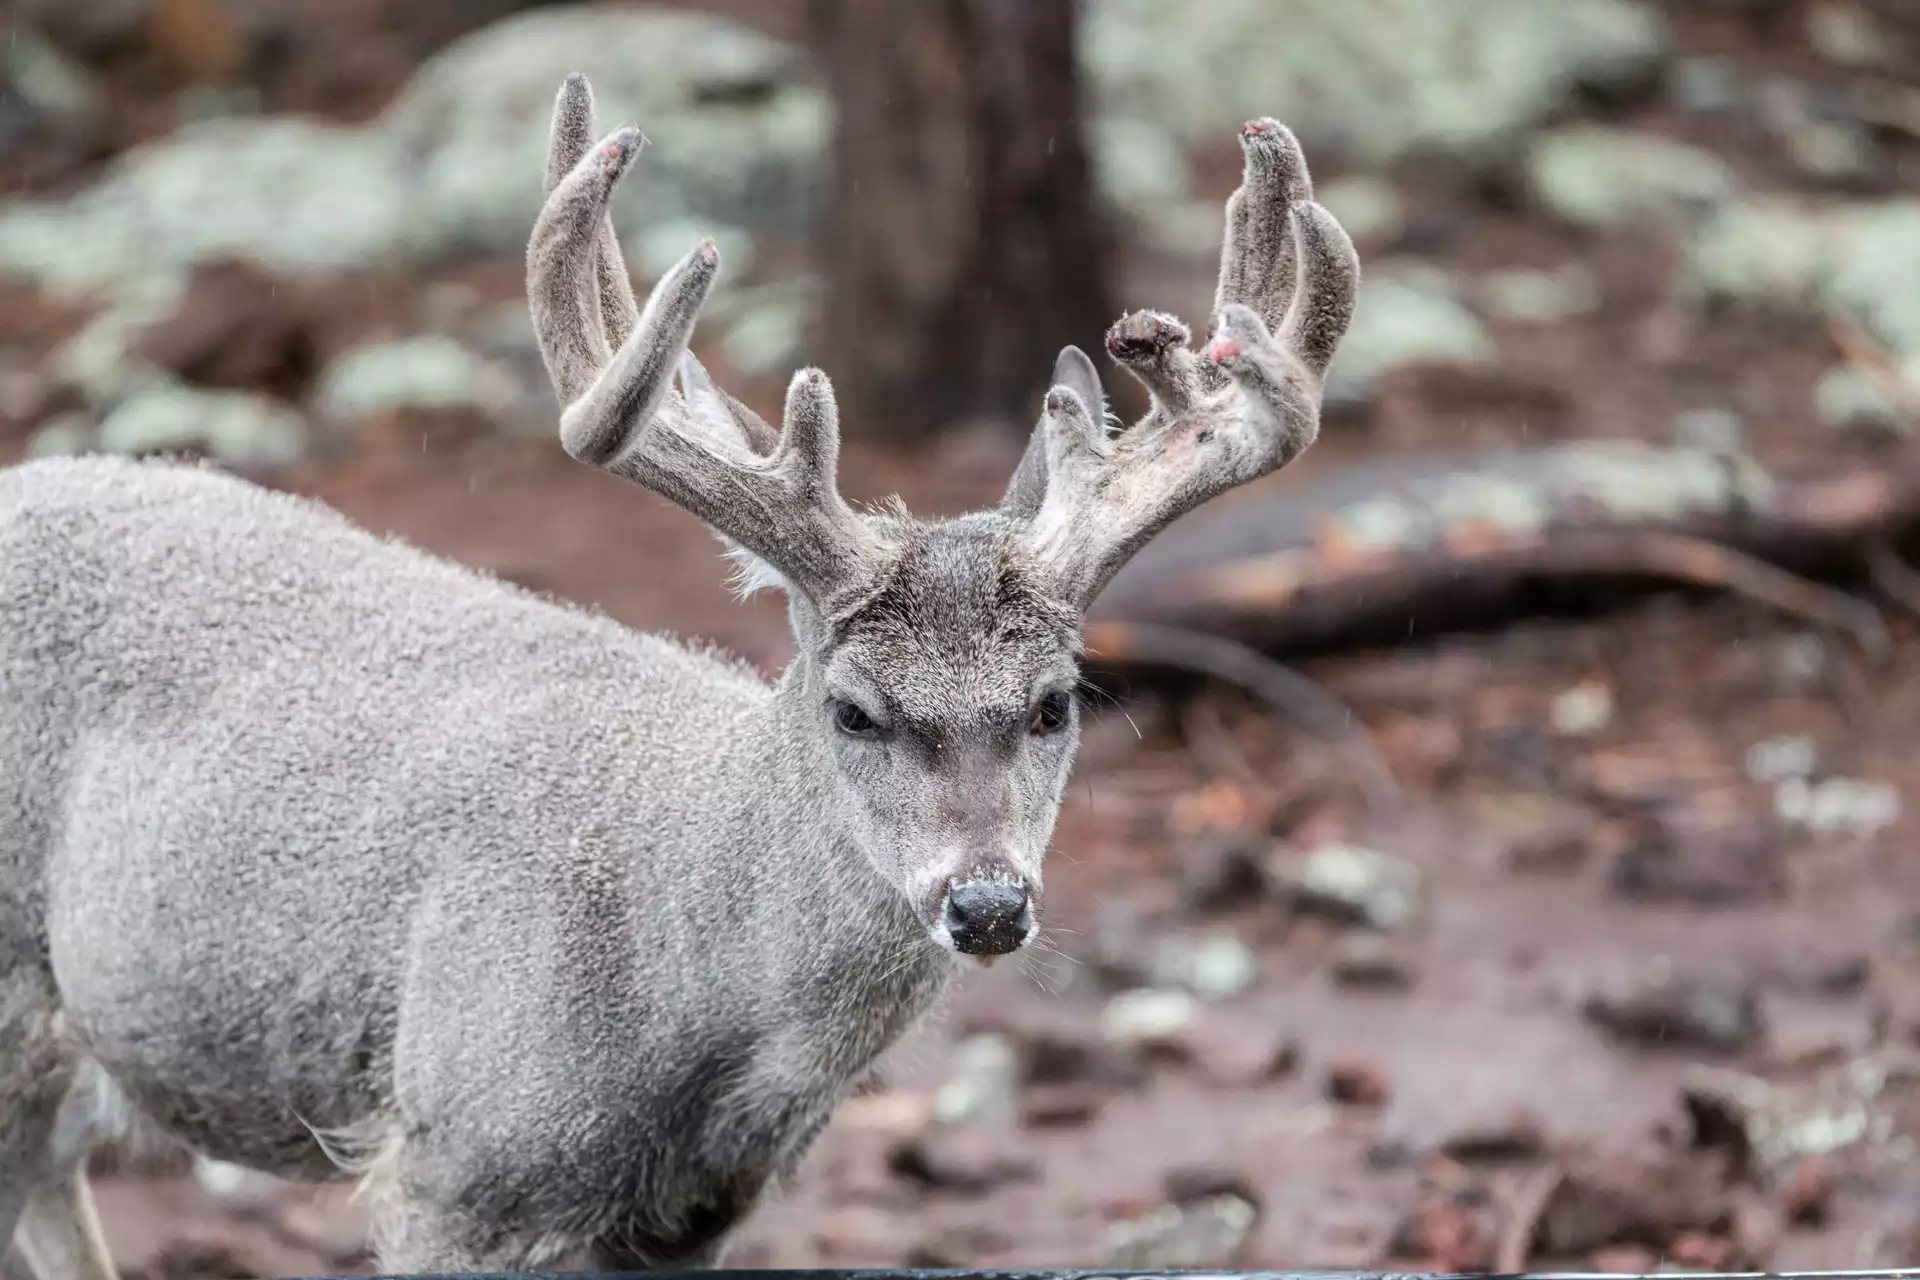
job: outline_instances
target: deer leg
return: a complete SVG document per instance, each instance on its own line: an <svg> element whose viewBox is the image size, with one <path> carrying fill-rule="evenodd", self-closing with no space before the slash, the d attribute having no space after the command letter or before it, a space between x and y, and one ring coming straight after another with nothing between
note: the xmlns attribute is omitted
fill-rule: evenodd
<svg viewBox="0 0 1920 1280"><path fill-rule="evenodd" d="M56 1029L55 998L47 973L23 964L0 976L0 1241L12 1240L25 1212L50 1181L58 1178L53 1149L63 1104L76 1072Z"/></svg>

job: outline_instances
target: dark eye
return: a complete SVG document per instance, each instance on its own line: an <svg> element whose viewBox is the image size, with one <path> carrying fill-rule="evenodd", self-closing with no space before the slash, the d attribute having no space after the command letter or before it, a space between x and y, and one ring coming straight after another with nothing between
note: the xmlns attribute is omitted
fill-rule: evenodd
<svg viewBox="0 0 1920 1280"><path fill-rule="evenodd" d="M1056 691L1046 695L1033 707L1028 724L1029 733L1040 735L1050 734L1063 728L1067 724L1071 707L1070 696L1064 692Z"/></svg>
<svg viewBox="0 0 1920 1280"><path fill-rule="evenodd" d="M834 714L836 727L842 732L850 736L864 736L872 733L876 728L874 721L856 704L846 701L842 701L837 704Z"/></svg>

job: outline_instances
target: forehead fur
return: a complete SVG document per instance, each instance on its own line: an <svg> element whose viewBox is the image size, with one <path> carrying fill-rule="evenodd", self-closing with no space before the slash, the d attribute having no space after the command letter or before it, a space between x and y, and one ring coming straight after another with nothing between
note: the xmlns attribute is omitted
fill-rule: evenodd
<svg viewBox="0 0 1920 1280"><path fill-rule="evenodd" d="M911 665L918 698L998 701L1003 696L1024 705L1029 683L1040 668L1070 658L1078 650L1077 616L1071 607L1051 597L1012 527L991 515L898 527L890 531L898 551L877 587L834 626L835 644L865 667ZM905 697L896 687L888 689L890 696Z"/></svg>

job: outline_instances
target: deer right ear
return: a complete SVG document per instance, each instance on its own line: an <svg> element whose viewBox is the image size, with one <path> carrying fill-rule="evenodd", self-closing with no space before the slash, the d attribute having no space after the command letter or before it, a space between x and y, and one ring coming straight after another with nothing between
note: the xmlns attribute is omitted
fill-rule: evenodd
<svg viewBox="0 0 1920 1280"><path fill-rule="evenodd" d="M1000 510L1014 519L1030 519L1037 513L1045 498L1047 477L1044 419L1037 425L1000 505ZM1088 356L1076 346L1069 345L1063 348L1056 360L1050 386L1065 386L1074 392L1100 423L1106 422L1106 401L1097 370Z"/></svg>

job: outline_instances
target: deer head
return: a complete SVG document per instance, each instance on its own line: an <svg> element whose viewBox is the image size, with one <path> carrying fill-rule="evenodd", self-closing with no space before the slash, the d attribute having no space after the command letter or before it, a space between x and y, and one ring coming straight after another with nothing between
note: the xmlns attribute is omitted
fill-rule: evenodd
<svg viewBox="0 0 1920 1280"><path fill-rule="evenodd" d="M1304 156L1290 131L1266 118L1243 126L1244 181L1231 197L1209 341L1196 353L1180 320L1151 310L1124 315L1106 334L1107 353L1151 391L1149 412L1124 429L1110 425L1098 371L1078 348L1063 350L1028 449L998 507L944 521L918 521L898 505L856 513L837 492L838 421L830 382L814 368L792 376L778 432L714 383L686 345L720 263L715 243L703 239L636 306L605 208L642 141L630 127L595 141L590 87L576 75L559 92L548 171L549 195L528 247L529 294L536 334L562 407L561 438L571 456L657 492L707 523L732 550L747 586L786 590L798 656L783 685L837 793L848 831L882 877L897 889L939 944L985 958L1025 946L1037 929L1042 865L1077 742L1079 619L1122 564L1170 521L1220 493L1284 467L1316 438L1323 374L1351 318L1360 270L1349 238L1314 198Z"/></svg>

